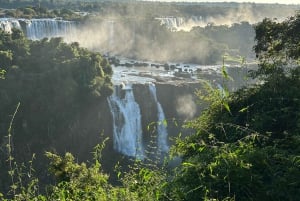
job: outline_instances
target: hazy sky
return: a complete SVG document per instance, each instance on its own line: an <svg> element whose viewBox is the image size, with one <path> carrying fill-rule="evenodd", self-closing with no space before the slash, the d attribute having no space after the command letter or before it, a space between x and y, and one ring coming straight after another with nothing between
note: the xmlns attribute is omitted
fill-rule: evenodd
<svg viewBox="0 0 300 201"><path fill-rule="evenodd" d="M271 3L288 4L300 4L300 0L152 0L155 1L169 1L188 2L244 2L265 3Z"/></svg>

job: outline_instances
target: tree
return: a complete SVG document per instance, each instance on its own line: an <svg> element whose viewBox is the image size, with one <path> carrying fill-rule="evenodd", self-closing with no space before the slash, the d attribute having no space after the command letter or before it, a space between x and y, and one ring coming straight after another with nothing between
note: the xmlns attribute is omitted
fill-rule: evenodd
<svg viewBox="0 0 300 201"><path fill-rule="evenodd" d="M112 71L110 66L99 53L93 53L81 47L77 44L65 44L61 38L45 39L38 41L31 41L27 39L18 30L13 30L12 35L0 31L0 65L1 69L0 90L0 133L6 133L6 129L10 119L9 115L17 103L21 101L21 106L15 119L14 124L14 136L15 154L17 158L23 160L30 157L32 153L22 151L27 147L40 156L43 149L51 146L51 142L58 137L70 132L71 125L77 123L78 119L88 106L101 101L106 101L106 97L111 94L113 90L111 80ZM1 180L0 187L7 183L5 179ZM5 161L3 154L1 154L1 160ZM0 172L6 172L2 168ZM5 79L2 79L5 74Z"/></svg>
<svg viewBox="0 0 300 201"><path fill-rule="evenodd" d="M210 90L204 97L211 97L211 105L200 117L190 122L185 126L194 130L194 134L182 140L178 139L173 151L178 156L182 157L182 163L175 171L169 187L171 198L183 200L297 200L300 192L300 183L298 179L300 175L300 132L300 93L298 87L300 83L300 70L298 60L300 55L299 48L300 37L296 34L300 27L300 16L298 15L280 23L266 19L256 26L256 40L255 51L259 60L259 68L255 75L265 79L263 83L239 90L228 97L228 104L230 108L230 114L226 109L214 96L214 90Z"/></svg>
<svg viewBox="0 0 300 201"><path fill-rule="evenodd" d="M259 65L259 69L256 75L267 76L282 72L287 72L293 68L297 67L300 55L300 51L299 47L300 43L300 38L298 34L297 34L300 28L300 13L297 13L295 16L291 17L287 20L280 23L269 19L265 19L255 27L256 35L255 39L257 44L253 47L260 62Z"/></svg>

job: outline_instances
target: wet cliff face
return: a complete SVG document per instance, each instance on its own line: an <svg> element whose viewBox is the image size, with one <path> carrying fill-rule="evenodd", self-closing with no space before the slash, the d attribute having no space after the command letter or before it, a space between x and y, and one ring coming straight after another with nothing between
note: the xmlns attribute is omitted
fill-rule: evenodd
<svg viewBox="0 0 300 201"><path fill-rule="evenodd" d="M189 120L200 114L201 108L196 103L197 98L195 94L196 89L200 89L200 84L195 82L196 83L156 83L157 100L161 105L163 109L168 125L167 126L169 137L173 137L178 135L181 131L180 128L184 121ZM137 84L133 86L135 98L139 105L141 110L142 119L143 135L145 143L149 142L152 134L153 136L153 131L149 130L148 127L152 122L157 122L157 107L150 93L148 85L141 84Z"/></svg>
<svg viewBox="0 0 300 201"><path fill-rule="evenodd" d="M112 114L109 105L108 100L104 100L101 102L88 105L78 116L74 117L74 123L58 138L53 140L51 144L52 149L61 154L68 151L74 154L76 158L80 161L92 160L92 155L93 147L101 142L100 134L103 133L104 137L110 137L103 152L103 157L102 164L104 171L113 172L113 167L119 160L126 164L130 161L128 158L114 150L113 145L113 125ZM188 131L181 130L181 125L187 120L200 115L201 109L196 103L197 98L195 95L195 90L200 88L200 83L155 83L156 89L157 100L162 106L167 122L167 126L168 138L177 136L180 132L184 135L188 135ZM140 108L142 129L143 131L142 137L145 150L150 145L150 141L157 136L157 131L153 129L153 123L158 121L158 111L156 103L149 89L149 84L134 84L132 87L135 100L138 104ZM169 139L167 144L171 145L172 143Z"/></svg>
<svg viewBox="0 0 300 201"><path fill-rule="evenodd" d="M112 119L111 115L106 99L99 102L90 104L85 106L84 110L80 111L74 118L72 122L67 129L66 127L64 133L62 133L59 138L55 139L52 144L51 147L60 153L63 153L67 151L73 154L80 160L91 160L92 156L93 147L99 143L100 143L103 138L108 137L111 139L112 125ZM111 140L109 140L107 146L111 148Z"/></svg>
<svg viewBox="0 0 300 201"><path fill-rule="evenodd" d="M168 118L175 118L181 121L189 120L200 114L200 107L196 104L197 100L195 93L197 89L200 89L201 85L197 82L192 83L176 83L178 84L158 83L157 86L157 96L161 103Z"/></svg>
<svg viewBox="0 0 300 201"><path fill-rule="evenodd" d="M112 114L107 99L104 99L99 102L90 103L86 105L74 114L67 127L59 129L59 133L54 136L47 136L47 133L41 133L39 139L26 139L26 142L17 139L16 135L14 139L15 152L20 160L28 161L32 155L32 153L36 153L37 161L45 161L36 165L45 167L38 167L35 169L44 169L44 174L47 175L47 161L44 155L44 151L51 151L60 154L67 152L71 152L80 161L92 160L92 156L93 148L104 139L100 137L102 132L104 137L110 137L103 152L103 168L110 172L117 161L122 159L123 155L114 150L113 145L113 133ZM167 127L168 137L173 137L178 135L180 131L180 125L187 119L192 117L186 114L192 113L197 116L200 112L200 108L194 104L196 98L194 94L196 88L200 87L198 83L178 84L156 83L156 94L157 100L161 105L168 123ZM141 116L141 121L143 133L143 142L146 150L153 136L157 135L156 131L152 130L152 127L148 128L151 123L158 121L158 111L157 104L154 99L147 84L134 84L133 89L134 97L140 108ZM175 126L174 119L179 126ZM170 140L167 144L171 145ZM18 122L14 125L17 126Z"/></svg>
<svg viewBox="0 0 300 201"><path fill-rule="evenodd" d="M191 120L199 115L203 109L197 104L198 98L195 94L195 91L201 87L201 83L189 83L171 84L163 83L157 84L157 96L160 101L165 113L168 123L168 127L169 137L176 137L180 132L184 136L189 134L190 131L182 128L182 126L187 120Z"/></svg>
<svg viewBox="0 0 300 201"><path fill-rule="evenodd" d="M111 138L108 142L103 155L110 155L117 154L113 147L113 135L112 114L109 107L108 101L103 101L96 104L89 105L76 117L73 125L71 125L66 134L61 135L61 137L52 145L61 152L68 151L73 153L81 160L90 159L92 150L95 145L101 141L100 134L103 133L105 137ZM157 101L161 104L168 124L167 127L169 137L177 136L180 131L180 126L185 121L200 115L201 109L196 103L197 98L195 95L195 90L200 88L200 83L178 83L174 84L164 83L156 83ZM151 123L158 122L158 112L156 103L150 92L148 84L134 84L133 89L134 97L140 108L143 133L143 141L146 147L156 131L151 130Z"/></svg>

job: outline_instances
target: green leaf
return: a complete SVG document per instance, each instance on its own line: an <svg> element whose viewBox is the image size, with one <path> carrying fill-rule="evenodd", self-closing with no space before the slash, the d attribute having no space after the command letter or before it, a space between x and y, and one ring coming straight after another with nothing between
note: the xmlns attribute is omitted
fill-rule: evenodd
<svg viewBox="0 0 300 201"><path fill-rule="evenodd" d="M182 165L185 166L191 167L195 167L195 164L187 162L183 162Z"/></svg>
<svg viewBox="0 0 300 201"><path fill-rule="evenodd" d="M164 119L163 122L162 122L165 127L167 127L167 121L168 120Z"/></svg>
<svg viewBox="0 0 300 201"><path fill-rule="evenodd" d="M224 64L223 65L221 70L222 74L222 75L225 79L233 81L233 79L228 73L226 68Z"/></svg>
<svg viewBox="0 0 300 201"><path fill-rule="evenodd" d="M1 69L0 70L0 79L5 79L5 75L6 71Z"/></svg>
<svg viewBox="0 0 300 201"><path fill-rule="evenodd" d="M226 110L231 114L231 111L229 106L227 102L223 102L223 105Z"/></svg>
<svg viewBox="0 0 300 201"><path fill-rule="evenodd" d="M173 122L176 127L178 127L178 124L175 118L173 118Z"/></svg>
<svg viewBox="0 0 300 201"><path fill-rule="evenodd" d="M245 107L239 110L240 113L241 111L241 113L246 111L250 108L249 107L248 105L247 107Z"/></svg>

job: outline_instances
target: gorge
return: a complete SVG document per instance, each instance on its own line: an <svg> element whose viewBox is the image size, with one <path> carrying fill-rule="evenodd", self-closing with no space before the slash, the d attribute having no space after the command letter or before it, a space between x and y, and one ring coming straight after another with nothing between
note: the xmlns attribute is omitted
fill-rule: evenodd
<svg viewBox="0 0 300 201"><path fill-rule="evenodd" d="M47 121L47 140L42 139L38 142L29 142L43 144L35 147L42 147L25 153L21 153L18 157L23 158L29 157L32 152L41 152L49 149L59 153L72 152L81 162L91 158L90 152L100 141L100 133L110 138L102 156L106 159L103 164L108 172L119 157L125 156L131 158L145 159L156 154L162 156L167 153L172 143L170 139L175 137L180 133L184 136L188 135L190 131L180 128L185 121L193 118L201 113L202 106L195 104L198 100L195 94L196 89L202 88L201 80L209 80L215 85L226 82L231 90L246 84L243 78L247 72L247 68L242 68L237 65L227 65L229 74L238 82L225 81L222 77L222 64L213 64L208 65L180 62L180 56L174 61L168 60L168 56L161 60L147 60L139 53L140 58L135 56L127 58L119 54L121 49L127 56L136 51L140 53L140 49L134 50L136 44L144 43L143 48L150 44L151 39L147 38L139 39L150 34L152 38L159 36L161 28L165 32L170 33L156 21L155 23L133 28L133 24L129 22L130 32L124 32L125 29L115 21L108 20L101 22L96 31L91 33L101 34L93 39L93 46L86 45L89 49L101 52L111 64L113 71L112 81L114 85L114 93L107 99L85 106L84 110L73 116L70 124L59 131L65 134L52 137L51 130L52 120ZM38 40L44 38L62 37L66 41L71 41L83 34L87 33L86 25L82 27L73 22L53 19L20 19L6 18L0 20L0 27L7 32L11 32L13 28L21 29L30 40ZM22 120L16 124L20 132L29 133L26 121ZM144 48L141 54L146 54L150 51L154 52L149 58L156 57L155 54L165 53L164 50L158 51L150 45L150 50ZM23 149L30 145L23 145L16 139L15 144ZM141 30L146 27L151 32L141 36ZM84 40L88 41L87 34L78 41L85 46ZM155 154L149 154L148 147L155 147ZM127 40L130 46L119 47ZM179 47L176 51L185 51L185 47ZM191 45L186 47L197 54ZM121 35L125 33L129 35L122 39ZM157 41L165 40L165 36ZM151 30L154 26L158 30ZM96 40L103 36L100 41ZM185 61L193 61L188 59Z"/></svg>
<svg viewBox="0 0 300 201"><path fill-rule="evenodd" d="M207 200L298 200L299 194L300 159L299 112L300 101L299 33L299 13L282 21L280 16L300 6L271 5L248 3L176 3L125 1L59 1L41 0L39 5L12 9L0 9L0 49L0 200L12 201L29 200L122 200L127 201L154 200L158 201ZM268 14L278 13L278 19L265 19L253 25L254 20ZM6 6L15 6L28 1L7 1ZM41 8L41 3L52 7Z"/></svg>
<svg viewBox="0 0 300 201"><path fill-rule="evenodd" d="M169 148L168 132L173 132L175 137L179 131L175 132L176 128L170 124L167 128L167 120L178 119L178 121L183 121L188 118L182 113L177 113L178 98L185 96L193 97L190 102L195 105L195 98L194 91L199 85L196 80L192 81L193 84L185 84L186 79L176 77L160 67L151 67L149 63L144 63L144 67L139 67L144 72L137 72L134 80L130 71L126 72L126 67L121 73L115 73L112 80L115 85L115 90L112 96L109 97L107 101L100 104L104 108L111 108L109 113L107 109L90 113L96 115L93 124L100 126L91 126L91 128L85 128L89 125L82 125L80 126L75 124L64 131L70 133L60 138L62 142L69 141L69 144L64 146L58 142L54 146L58 150L69 150L83 160L97 142L97 138L83 137L90 142L82 143L80 135L74 138L74 131L79 134L81 132L88 134L93 133L92 136L96 136L101 130L113 140L113 146L116 151L128 156L144 159L145 155L145 150L150 141L151 135L155 135L157 146L160 151L166 153ZM70 38L77 33L75 31L75 24L67 21L51 19L30 19L32 20L20 19L6 18L0 20L0 27L7 32L11 32L13 28L21 29L29 39L36 40L46 37L59 37ZM108 41L112 46L113 42L113 23L110 23L109 32L112 38ZM155 133L147 129L148 125L154 122L157 124ZM164 78L164 74L170 77L160 84L151 83ZM122 68L114 65L115 72ZM110 118L105 119L96 117L100 115ZM78 126L91 131L84 131L79 128L75 129ZM195 106L193 114L199 113ZM142 73L149 71L149 76ZM151 71L159 73L157 75L151 73ZM73 139L67 139L69 135ZM171 82L167 80L176 79ZM179 107L184 107L184 103ZM74 121L79 121L80 118ZM160 101L161 98L165 100ZM123 80L120 80L121 76ZM90 146L85 145L90 144Z"/></svg>
<svg viewBox="0 0 300 201"><path fill-rule="evenodd" d="M113 68L114 72L112 79L115 89L113 95L108 98L107 101L100 104L102 109L98 109L90 114L94 114L92 126L88 125L79 125L74 124L72 129L65 130L72 139L62 136L61 142L75 142L68 145L61 144L51 145L61 152L65 150L70 151L82 160L86 158L93 146L97 145L97 134L101 131L112 139L109 150L110 154L113 152L112 147L116 151L127 156L136 157L142 159L146 157L145 151L150 144L154 134L157 148L160 152L164 153L168 152L170 143L169 138L177 136L181 132L186 135L183 131L177 130L184 121L190 119L200 114L200 107L196 104L197 98L194 91L202 86L199 82L201 79L213 81L215 86L219 83L224 83L221 71L222 65L213 65L207 66L194 64L174 63L162 64L157 62L133 60L120 57L108 56ZM22 30L29 39L36 40L46 37L62 37L67 41L72 40L80 35L79 29L76 23L68 21L52 19L20 19L6 18L0 20L0 27L7 32L11 32L12 28L17 28ZM116 33L120 27L113 21L108 21L101 23L96 33L105 32L104 46L96 48L110 50L108 54L112 54L114 49L117 44L121 44L119 35ZM228 71L239 83L226 83L232 88L241 86L246 83L240 78L246 75L248 69L232 66L228 66ZM135 43L135 35L133 31L130 35L134 38L128 43ZM155 127L151 128L153 131L146 129L155 122ZM73 122L80 122L84 124L80 118ZM86 140L90 142L81 143L83 140ZM83 135L90 135L90 137L80 136ZM174 120L178 121L176 126ZM104 118L99 116L110 117Z"/></svg>

